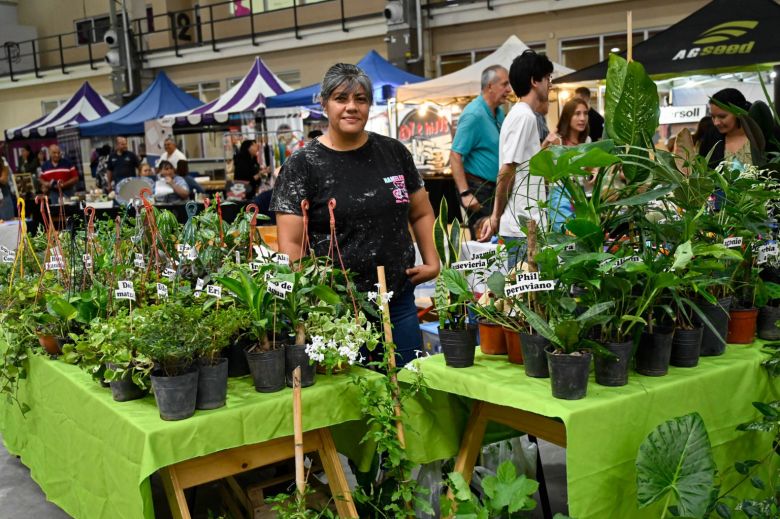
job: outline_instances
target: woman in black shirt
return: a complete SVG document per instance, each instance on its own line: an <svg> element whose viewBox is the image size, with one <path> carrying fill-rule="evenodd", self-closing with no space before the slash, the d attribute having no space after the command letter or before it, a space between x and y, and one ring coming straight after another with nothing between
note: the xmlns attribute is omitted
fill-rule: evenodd
<svg viewBox="0 0 780 519"><path fill-rule="evenodd" d="M309 240L317 255L328 254L330 235L328 201L335 198L336 236L345 266L355 273L356 287L363 292L376 290L376 267L384 264L389 291L395 292L389 304L394 343L404 363L411 361L422 345L414 298L414 286L437 277L439 270L439 260L433 241L434 214L421 178L407 149L397 140L365 131L372 99L372 85L365 73L354 65L336 64L327 71L321 86L322 105L329 122L328 132L295 152L285 163L275 186L271 209L276 212L279 249L293 259L299 258L303 235L302 200L309 200ZM424 264L415 266L415 252L409 225L414 233Z"/></svg>

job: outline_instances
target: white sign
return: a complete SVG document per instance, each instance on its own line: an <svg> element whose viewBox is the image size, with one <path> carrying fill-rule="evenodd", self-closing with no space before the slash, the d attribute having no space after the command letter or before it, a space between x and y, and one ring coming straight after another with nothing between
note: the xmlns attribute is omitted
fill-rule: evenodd
<svg viewBox="0 0 780 519"><path fill-rule="evenodd" d="M555 288L556 280L531 280L529 281L522 281L514 285L509 286L505 288L505 294L509 297L515 296L521 293L541 291L550 291Z"/></svg>
<svg viewBox="0 0 780 519"><path fill-rule="evenodd" d="M15 254L12 252L7 254L3 255L2 259L3 263L13 263L15 259Z"/></svg>
<svg viewBox="0 0 780 519"><path fill-rule="evenodd" d="M45 263L45 269L48 270L62 270L64 269L64 265L61 260L53 260L55 261L50 261Z"/></svg>
<svg viewBox="0 0 780 519"><path fill-rule="evenodd" d="M693 122L697 122L703 117L707 115L707 105L689 105L687 106L665 106L660 108L660 115L659 124L671 124Z"/></svg>
<svg viewBox="0 0 780 519"><path fill-rule="evenodd" d="M133 289L118 289L114 291L114 297L117 299L124 299L131 300L135 301L135 293Z"/></svg>
<svg viewBox="0 0 780 519"><path fill-rule="evenodd" d="M276 253L272 250L268 248L263 245L254 245L253 247L259 259L270 260Z"/></svg>
<svg viewBox="0 0 780 519"><path fill-rule="evenodd" d="M576 243L569 243L571 244L567 244L564 249L566 251L576 251Z"/></svg>
<svg viewBox="0 0 780 519"><path fill-rule="evenodd" d="M166 268L163 272L163 276L170 280L174 280L174 279L176 275L176 270L173 269L169 267L170 268Z"/></svg>
<svg viewBox="0 0 780 519"><path fill-rule="evenodd" d="M451 264L451 266L454 270L463 271L471 271L475 270L486 269L488 265L486 259L478 259L474 260L469 260L456 262Z"/></svg>
<svg viewBox="0 0 780 519"><path fill-rule="evenodd" d="M768 244L758 248L758 254L757 263L762 264L767 262L770 256L777 256L780 251L776 244Z"/></svg>
<svg viewBox="0 0 780 519"><path fill-rule="evenodd" d="M134 266L141 269L145 268L145 261L142 253L135 253L134 262Z"/></svg>
<svg viewBox="0 0 780 519"><path fill-rule="evenodd" d="M487 250L489 251L485 251L476 253L472 253L471 258L473 260L480 259L484 259L489 257L495 254L495 251L491 250Z"/></svg>
<svg viewBox="0 0 780 519"><path fill-rule="evenodd" d="M201 293L202 290L205 284L204 280L200 278L198 278L196 282L196 286L194 294L195 297L200 297Z"/></svg>
<svg viewBox="0 0 780 519"><path fill-rule="evenodd" d="M193 247L192 247L188 250L187 254L187 258L191 260L195 260L198 256L197 249Z"/></svg>
<svg viewBox="0 0 780 519"><path fill-rule="evenodd" d="M621 258L616 261L614 266L617 267L615 268L620 267L625 264L631 262L641 263L642 262L642 258L638 256L631 256L629 257Z"/></svg>
<svg viewBox="0 0 780 519"><path fill-rule="evenodd" d="M270 282L269 280L268 286L268 290L271 294L275 296L283 299L286 295L288 293L292 291L293 287L292 283L285 281L278 283Z"/></svg>
<svg viewBox="0 0 780 519"><path fill-rule="evenodd" d="M11 250L6 247L2 245L0 245L0 255L4 255L3 256L8 254L11 253Z"/></svg>
<svg viewBox="0 0 780 519"><path fill-rule="evenodd" d="M286 266L290 264L290 259L288 255L286 254L279 253L275 254L273 258L275 262L275 263Z"/></svg>
<svg viewBox="0 0 780 519"><path fill-rule="evenodd" d="M728 248L738 248L742 246L743 242L742 237L733 237L731 238L727 238L723 241L723 245Z"/></svg>
<svg viewBox="0 0 780 519"><path fill-rule="evenodd" d="M240 265L241 261L240 253L237 249L235 252L235 263Z"/></svg>
<svg viewBox="0 0 780 519"><path fill-rule="evenodd" d="M168 292L168 288L165 284L161 283L158 282L156 286L157 286L157 294L159 299L167 299L169 294Z"/></svg>
<svg viewBox="0 0 780 519"><path fill-rule="evenodd" d="M134 286L132 281L125 280L122 280L118 281L118 288L121 290L133 290Z"/></svg>
<svg viewBox="0 0 780 519"><path fill-rule="evenodd" d="M91 255L89 254L84 254L82 258L83 262L85 268L90 269L92 268L93 264L93 260Z"/></svg>
<svg viewBox="0 0 780 519"><path fill-rule="evenodd" d="M250 266L251 271L254 272L259 271L263 264L258 262L257 262L254 261L249 264Z"/></svg>
<svg viewBox="0 0 780 519"><path fill-rule="evenodd" d="M206 291L208 295L215 297L219 300L222 296L222 287L217 285L210 285L206 287Z"/></svg>

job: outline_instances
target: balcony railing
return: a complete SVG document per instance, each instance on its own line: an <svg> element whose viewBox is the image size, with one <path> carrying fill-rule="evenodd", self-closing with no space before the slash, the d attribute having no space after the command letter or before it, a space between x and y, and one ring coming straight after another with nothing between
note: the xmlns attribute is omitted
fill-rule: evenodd
<svg viewBox="0 0 780 519"><path fill-rule="evenodd" d="M248 39L253 46L259 46L263 36L288 32L292 32L297 39L303 39L302 30L338 23L342 32L349 32L348 22L377 17L381 17L385 4L384 0L322 0L315 2L291 1L293 6L261 12L254 12L254 4L263 0L249 0L250 13L242 16L232 11L233 1L227 0L183 10L130 20L129 28L139 59L144 62L153 54L173 51L178 57L186 49L207 48L218 54L221 44ZM17 82L19 75L32 73L39 79L45 71L58 70L65 75L74 67L87 65L94 70L102 63L108 49L105 43L84 42L84 35L74 31L25 41L8 42L0 48L0 76Z"/></svg>

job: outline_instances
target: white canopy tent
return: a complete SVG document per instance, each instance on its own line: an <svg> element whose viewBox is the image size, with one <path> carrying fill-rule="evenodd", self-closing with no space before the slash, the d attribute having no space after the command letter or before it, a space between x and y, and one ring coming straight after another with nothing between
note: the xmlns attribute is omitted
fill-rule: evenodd
<svg viewBox="0 0 780 519"><path fill-rule="evenodd" d="M501 65L509 69L514 59L528 48L517 36L512 35L495 51L481 60L461 70L431 80L413 84L398 86L396 97L397 102L417 104L427 101L442 104L447 104L456 98L471 97L479 95L481 91L481 74L484 69L493 65ZM567 74L574 71L554 62L554 75L558 76Z"/></svg>

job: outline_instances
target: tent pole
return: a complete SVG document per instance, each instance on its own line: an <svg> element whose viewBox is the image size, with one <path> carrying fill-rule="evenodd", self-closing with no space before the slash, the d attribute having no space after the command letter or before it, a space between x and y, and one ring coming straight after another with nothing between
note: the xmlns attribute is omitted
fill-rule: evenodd
<svg viewBox="0 0 780 519"><path fill-rule="evenodd" d="M627 61L630 62L633 60L633 41L632 18L632 11L628 9L627 14Z"/></svg>

